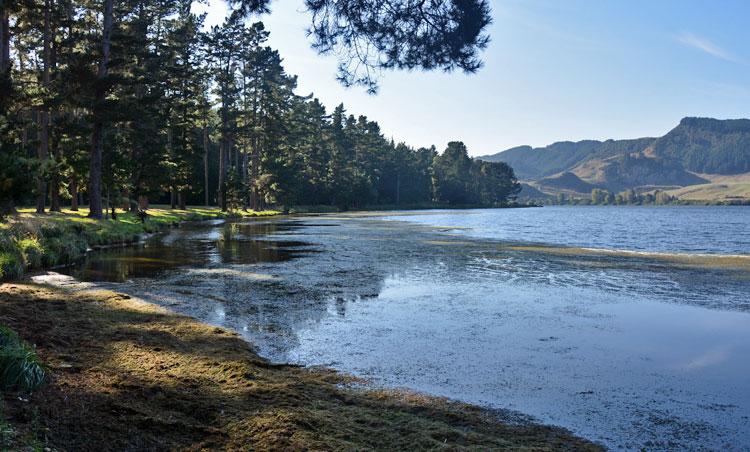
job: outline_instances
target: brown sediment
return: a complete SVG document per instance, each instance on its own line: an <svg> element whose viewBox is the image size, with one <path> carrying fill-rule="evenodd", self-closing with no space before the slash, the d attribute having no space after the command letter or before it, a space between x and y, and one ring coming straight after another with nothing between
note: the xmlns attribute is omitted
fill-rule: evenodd
<svg viewBox="0 0 750 452"><path fill-rule="evenodd" d="M16 330L23 339L36 345L39 356L51 366L51 382L27 399L4 393L4 415L16 431L15 442L32 437L35 444L58 450L144 450L184 449L305 450L363 450L370 449L407 450L431 449L598 450L597 446L557 428L527 423L501 423L496 413L463 404L411 393L356 389L347 385L355 380L332 371L271 364L254 353L250 345L233 332L200 323L128 296L101 290L77 290L19 283L0 285L0 322Z"/></svg>
<svg viewBox="0 0 750 452"><path fill-rule="evenodd" d="M663 261L678 265L690 267L717 268L727 268L750 271L750 255L723 255L676 253L644 252L624 250L615 250L575 247L560 247L540 245L507 245L502 248L519 251L537 252L569 256L605 256L649 259L657 261Z"/></svg>

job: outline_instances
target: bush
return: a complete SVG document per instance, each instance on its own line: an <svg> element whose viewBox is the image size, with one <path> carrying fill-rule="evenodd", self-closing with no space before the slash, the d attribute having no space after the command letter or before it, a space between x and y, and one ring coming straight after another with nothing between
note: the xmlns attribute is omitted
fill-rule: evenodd
<svg viewBox="0 0 750 452"><path fill-rule="evenodd" d="M29 238L18 241L18 246L24 258L26 265L31 268L40 268L42 265L42 259L44 254L44 250L40 242L35 238Z"/></svg>
<svg viewBox="0 0 750 452"><path fill-rule="evenodd" d="M23 274L24 270L24 266L20 257L17 253L4 251L0 251L0 281L5 280L11 280L20 278Z"/></svg>
<svg viewBox="0 0 750 452"><path fill-rule="evenodd" d="M68 264L74 262L85 254L87 247L86 242L80 236L71 234L63 237L44 237L42 240L42 247L44 251L42 258L42 263L45 267L49 267L62 264Z"/></svg>
<svg viewBox="0 0 750 452"><path fill-rule="evenodd" d="M47 369L37 356L33 348L21 340L14 331L4 326L0 326L0 390L6 391L19 388L25 391L32 391L40 387L45 381L47 377Z"/></svg>

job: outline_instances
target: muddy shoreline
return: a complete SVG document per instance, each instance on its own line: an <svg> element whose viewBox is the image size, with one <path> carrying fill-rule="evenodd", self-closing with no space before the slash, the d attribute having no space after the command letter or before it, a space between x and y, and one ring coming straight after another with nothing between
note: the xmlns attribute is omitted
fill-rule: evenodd
<svg viewBox="0 0 750 452"><path fill-rule="evenodd" d="M370 449L503 448L538 450L576 449L597 451L599 447L571 435L561 429L524 422L501 422L496 413L452 401L413 393L353 388L354 379L322 368L309 369L273 364L259 357L248 343L231 331L203 324L133 297L53 274L36 280L47 284L11 283L0 285L0 322L17 330L24 339L36 345L39 356L49 364L53 374L50 383L37 393L22 397L4 393L4 416L13 428L11 436L5 435L6 447L40 446L60 450L143 449L207 449L220 448L352 450Z"/></svg>

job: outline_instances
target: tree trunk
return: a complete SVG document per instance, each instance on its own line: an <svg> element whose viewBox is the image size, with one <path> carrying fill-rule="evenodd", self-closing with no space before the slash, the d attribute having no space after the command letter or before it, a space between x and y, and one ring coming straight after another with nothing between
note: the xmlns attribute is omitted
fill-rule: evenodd
<svg viewBox="0 0 750 452"><path fill-rule="evenodd" d="M104 126L102 109L106 94L104 83L108 73L108 66L110 54L110 40L113 18L113 0L104 0L102 47L102 54L98 70L95 94L94 116L92 138L92 144L90 160L89 201L90 208L89 217L102 219L102 200L101 185L103 141L103 130Z"/></svg>
<svg viewBox="0 0 750 452"><path fill-rule="evenodd" d="M228 160L228 136L227 138L228 121L226 109L226 106L222 106L222 133L220 145L219 160L219 182L218 199L220 207L223 212L227 211L227 202L226 198L227 192L227 186Z"/></svg>
<svg viewBox="0 0 750 452"><path fill-rule="evenodd" d="M400 174L397 173L396 188L396 195L395 199L396 205L399 205L400 203L400 182L401 184Z"/></svg>
<svg viewBox="0 0 750 452"><path fill-rule="evenodd" d="M253 146L252 165L252 176L251 181L252 185L251 190L251 207L253 211L260 211L259 199L258 180L259 176L260 158L261 153L260 148L261 146L259 138L256 138L254 148Z"/></svg>
<svg viewBox="0 0 750 452"><path fill-rule="evenodd" d="M241 184L242 182L244 196L243 197L243 210L247 211L249 204L249 185L247 180L248 178L249 156L248 152L243 152L242 156L241 171Z"/></svg>
<svg viewBox="0 0 750 452"><path fill-rule="evenodd" d="M186 210L186 197L184 193L180 191L177 195L178 197L178 206L179 210Z"/></svg>
<svg viewBox="0 0 750 452"><path fill-rule="evenodd" d="M174 210L175 209L177 204L176 197L176 192L173 186L170 189L170 208Z"/></svg>
<svg viewBox="0 0 750 452"><path fill-rule="evenodd" d="M3 0L0 4L0 78L9 77L9 71L11 66L10 53L10 36L9 13Z"/></svg>
<svg viewBox="0 0 750 452"><path fill-rule="evenodd" d="M259 137L257 136L258 116L258 105L259 101L258 96L260 78L256 76L255 79L255 88L253 97L252 114L253 135L252 142L252 156L250 185L250 206L253 211L258 211L258 195L257 190L258 182L260 153L259 146Z"/></svg>
<svg viewBox="0 0 750 452"><path fill-rule="evenodd" d="M109 219L109 188L106 189L106 194L104 207L103 209L104 213L104 217L105 219Z"/></svg>
<svg viewBox="0 0 750 452"><path fill-rule="evenodd" d="M228 194L228 183L229 157L229 152L230 144L229 140L225 140L225 145L221 154L221 172L220 176L221 180L221 189L220 193L221 199L221 209L226 212L228 209L228 202L227 198Z"/></svg>
<svg viewBox="0 0 750 452"><path fill-rule="evenodd" d="M39 130L39 142L37 152L37 157L43 167L48 155L48 114L44 111L39 111L37 115ZM38 213L45 213L47 185L42 173L43 168L40 168L40 172L37 176L37 188L36 211Z"/></svg>
<svg viewBox="0 0 750 452"><path fill-rule="evenodd" d="M7 199L5 200L0 200L0 220L3 219L8 215L13 215L17 214L17 209L16 211L15 205L12 199Z"/></svg>
<svg viewBox="0 0 750 452"><path fill-rule="evenodd" d="M55 158L55 164L50 181L50 212L61 212L59 163L62 161L62 151L59 145L59 140L54 139L50 139L49 144L50 152ZM47 20L49 27L49 37L48 41L49 55L49 79L56 78L57 70L57 66L58 48L56 42L56 28ZM55 110L48 112L49 124L53 124L55 117ZM50 1L52 7L54 7L54 1Z"/></svg>
<svg viewBox="0 0 750 452"><path fill-rule="evenodd" d="M71 211L78 211L79 204L78 195L78 191L77 180L74 174L71 178L70 183L71 205Z"/></svg>
<svg viewBox="0 0 750 452"><path fill-rule="evenodd" d="M204 191L205 205L207 208L210 204L209 191L209 179L208 156L208 134L206 126L204 124L203 133L203 139L204 157L203 161L204 165Z"/></svg>
<svg viewBox="0 0 750 452"><path fill-rule="evenodd" d="M36 213L45 213L47 185L43 175L44 167L49 154L49 106L46 99L38 114L39 136L39 141L37 157L40 161L42 167L37 180L37 192ZM48 88L50 83L51 32L50 19L50 11L51 9L50 0L46 0L44 8L43 43L42 66L43 64L42 83L44 88Z"/></svg>
<svg viewBox="0 0 750 452"><path fill-rule="evenodd" d="M59 175L53 173L50 183L50 212L61 212L60 192L60 188Z"/></svg>

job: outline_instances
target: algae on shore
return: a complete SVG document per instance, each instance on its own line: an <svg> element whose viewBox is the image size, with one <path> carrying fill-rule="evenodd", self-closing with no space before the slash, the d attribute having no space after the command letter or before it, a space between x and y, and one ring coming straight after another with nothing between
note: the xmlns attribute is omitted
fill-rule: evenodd
<svg viewBox="0 0 750 452"><path fill-rule="evenodd" d="M52 367L52 382L26 399L5 393L5 416L16 432L15 439L33 436L38 443L56 450L193 449L358 450L478 449L548 450L563 449L596 450L600 448L560 429L527 423L501 423L497 414L464 404L408 393L355 389L348 385L353 379L328 370L271 364L254 353L250 345L233 332L212 327L125 295L99 290L74 291L30 284L3 284L0 288L0 322L17 330L22 338L36 345L38 354Z"/></svg>

